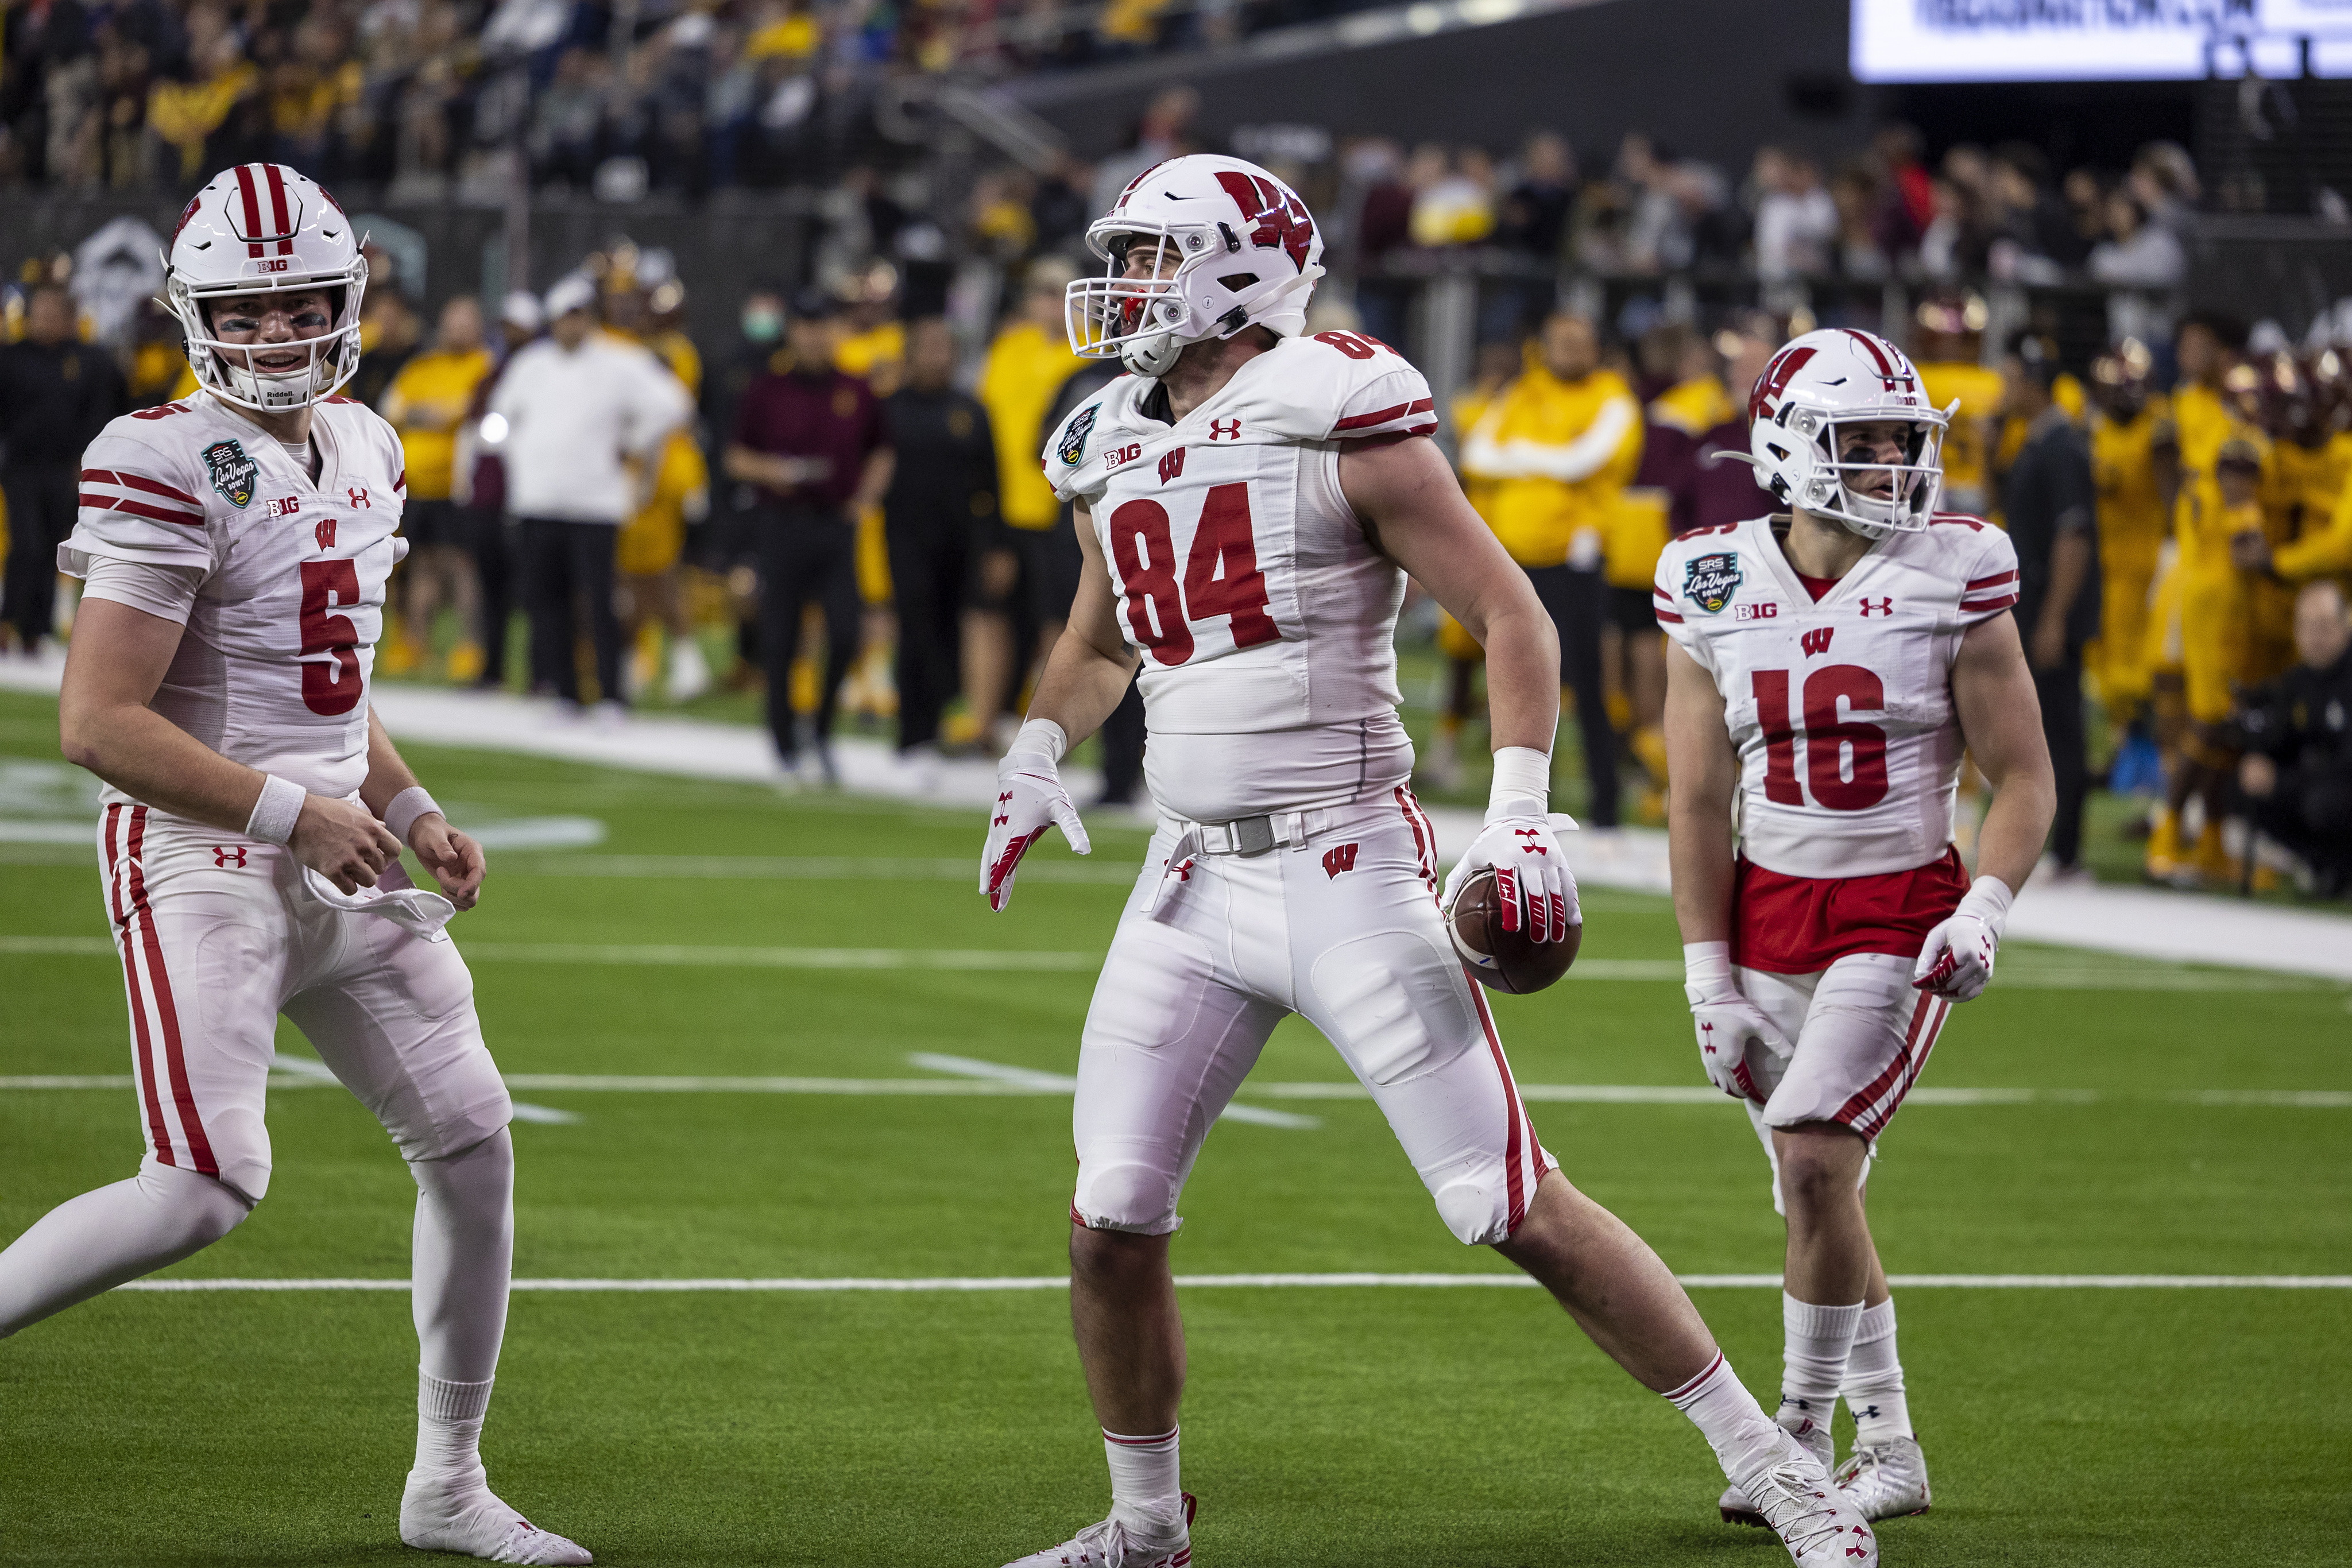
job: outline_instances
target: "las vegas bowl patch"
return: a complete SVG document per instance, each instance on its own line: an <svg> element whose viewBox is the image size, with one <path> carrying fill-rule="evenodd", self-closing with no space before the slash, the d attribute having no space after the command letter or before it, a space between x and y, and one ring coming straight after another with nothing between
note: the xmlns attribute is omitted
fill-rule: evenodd
<svg viewBox="0 0 2352 1568"><path fill-rule="evenodd" d="M1730 601L1743 579L1738 552L1722 552L1696 557L1686 563L1683 595L1708 613L1719 612Z"/></svg>
<svg viewBox="0 0 2352 1568"><path fill-rule="evenodd" d="M240 508L247 507L255 497L257 466L236 440L225 440L206 447L201 455L207 466L212 486L231 504Z"/></svg>
<svg viewBox="0 0 2352 1568"><path fill-rule="evenodd" d="M1076 466L1082 459L1087 440L1095 423L1099 404L1090 405L1076 416L1066 428L1056 450L1060 461L1066 465Z"/></svg>

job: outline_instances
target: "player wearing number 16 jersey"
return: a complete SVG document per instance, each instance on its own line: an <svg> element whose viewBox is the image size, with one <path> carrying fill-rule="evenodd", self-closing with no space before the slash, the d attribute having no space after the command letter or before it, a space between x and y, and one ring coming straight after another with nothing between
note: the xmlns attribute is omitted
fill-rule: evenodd
<svg viewBox="0 0 2352 1568"><path fill-rule="evenodd" d="M1878 1139L1923 1069L1950 1008L1984 989L2011 899L2037 860L2055 802L2032 677L2012 621L2018 562L2006 534L1974 518L1935 513L1945 421L1900 350L1868 332L1832 329L1800 336L1768 363L1749 399L1752 463L1783 513L1683 535L1662 556L1653 593L1657 618L1670 636L1668 711L1672 877L1699 1046L1708 1078L1744 1103L1773 1167L1775 1204L1788 1218L1781 1424L1826 1462L1832 1458L1830 1418L1842 1390L1857 1419L1856 1448L1837 1474L1843 1491L1872 1520L1925 1511L1930 1501L1924 1458L1907 1416L1890 1295L1863 1210L1863 1186ZM1951 841L1957 777L1965 748L1995 787L1971 885ZM1726 1519L1760 1523L1737 1490L1720 1500Z"/></svg>
<svg viewBox="0 0 2352 1568"><path fill-rule="evenodd" d="M1386 1116L1450 1230L1464 1243L1491 1245L1548 1286L1628 1372L1690 1414L1746 1498L1776 1526L1799 1563L1866 1568L1877 1559L1868 1525L1835 1497L1828 1474L1741 1389L1683 1291L1649 1248L1564 1179L1521 1105L1486 998L1465 975L1444 931L1432 828L1406 787L1412 756L1397 715L1393 625L1410 570L1487 650L1496 782L1486 826L1445 886L1496 868L1506 926L1560 941L1581 918L1546 802L1559 693L1559 646L1535 591L1467 504L1433 443L1430 392L1417 371L1384 345L1343 332L1300 336L1321 242L1301 201L1264 170L1231 158L1193 155L1146 171L1088 234L1107 273L1070 287L1073 348L1121 360L1131 371L1064 421L1043 457L1056 492L1076 503L1085 567L1069 622L1001 775L981 878L993 908L1005 908L1022 854L1056 823L1083 853L1086 833L1056 773L1059 757L1111 713L1138 668L1151 735L1146 776L1161 821L1106 959L1080 1044L1073 1124L1080 1166L1070 1212L1074 1324L1112 1477L1111 1516L1022 1564L1175 1568L1191 1562L1192 1500L1181 1488L1177 1449L1184 1348L1168 1256L1181 1190L1204 1142L1282 1017L1299 1012L1330 1040Z"/></svg>
<svg viewBox="0 0 2352 1568"><path fill-rule="evenodd" d="M510 1102L479 1030L467 967L441 927L476 899L485 867L478 845L449 826L374 719L367 695L404 492L399 439L373 412L333 394L355 370L366 266L346 216L321 187L288 167L252 163L224 172L193 199L173 235L165 290L184 330L200 394L113 422L84 454L78 523L58 564L87 581L59 697L63 751L104 781L97 851L129 1003L136 1098L148 1151L136 1176L60 1204L0 1252L0 1337L194 1253L239 1225L268 1192L273 1163L264 1109L281 1012L392 1135L418 1187L412 1289L420 1350L417 1449L398 1514L406 1544L509 1563L588 1563L588 1552L528 1521L489 1490L478 1450L505 1323L512 1242ZM441 885L439 894L411 886L397 859L404 843Z"/></svg>

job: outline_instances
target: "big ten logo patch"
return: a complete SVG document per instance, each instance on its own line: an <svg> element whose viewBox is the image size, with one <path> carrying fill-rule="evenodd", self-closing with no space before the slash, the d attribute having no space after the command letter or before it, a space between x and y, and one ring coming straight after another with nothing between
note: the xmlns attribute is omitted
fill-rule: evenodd
<svg viewBox="0 0 2352 1568"><path fill-rule="evenodd" d="M1142 455L1142 445L1139 443L1132 443L1108 451L1105 455L1105 465L1107 468L1116 468L1138 460Z"/></svg>
<svg viewBox="0 0 2352 1568"><path fill-rule="evenodd" d="M1777 618L1779 607L1776 601L1741 603L1737 606L1735 618L1738 622Z"/></svg>
<svg viewBox="0 0 2352 1568"><path fill-rule="evenodd" d="M272 519L296 514L300 510L299 497L271 497L264 501L264 518Z"/></svg>
<svg viewBox="0 0 2352 1568"><path fill-rule="evenodd" d="M1354 870L1359 852L1359 843L1349 842L1327 851L1321 860L1328 877L1333 879L1343 873Z"/></svg>

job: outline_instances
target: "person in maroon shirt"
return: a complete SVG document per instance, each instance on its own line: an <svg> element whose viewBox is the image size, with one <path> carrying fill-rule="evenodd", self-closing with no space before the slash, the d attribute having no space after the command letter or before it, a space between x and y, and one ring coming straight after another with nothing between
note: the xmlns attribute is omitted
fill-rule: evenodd
<svg viewBox="0 0 2352 1568"><path fill-rule="evenodd" d="M1748 519L1773 511L1776 503L1759 486L1747 456L1750 445L1746 405L1756 382L1780 343L1780 334L1769 319L1750 317L1731 329L1738 345L1727 362L1724 381L1737 409L1732 417L1698 438L1686 487L1676 499L1672 526L1676 534Z"/></svg>
<svg viewBox="0 0 2352 1568"><path fill-rule="evenodd" d="M805 605L814 601L824 614L826 641L825 668L809 753L824 783L838 782L829 744L838 691L856 657L861 610L854 567L857 518L866 507L877 505L891 478L892 461L878 402L865 382L834 369L834 302L814 287L796 299L786 340L787 370L758 375L742 392L722 465L727 477L758 486L761 503L757 525L761 599L760 643L767 685L767 715L777 749L788 771L804 784L814 779L794 729L790 676Z"/></svg>

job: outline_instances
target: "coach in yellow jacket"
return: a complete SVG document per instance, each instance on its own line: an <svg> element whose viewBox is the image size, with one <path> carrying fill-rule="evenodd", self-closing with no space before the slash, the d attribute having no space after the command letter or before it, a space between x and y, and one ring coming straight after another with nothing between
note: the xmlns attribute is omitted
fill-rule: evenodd
<svg viewBox="0 0 2352 1568"><path fill-rule="evenodd" d="M1467 475L1494 485L1490 525L1509 553L1526 570L1559 631L1564 682L1573 692L1590 782L1588 817L1596 826L1614 827L1619 818L1614 739L1601 687L1601 633L1606 612L1605 542L1623 490L1639 465L1643 440L1642 407L1622 377L1601 368L1593 323L1581 316L1561 311L1548 319L1528 367L1492 405L1464 444L1462 465Z"/></svg>

